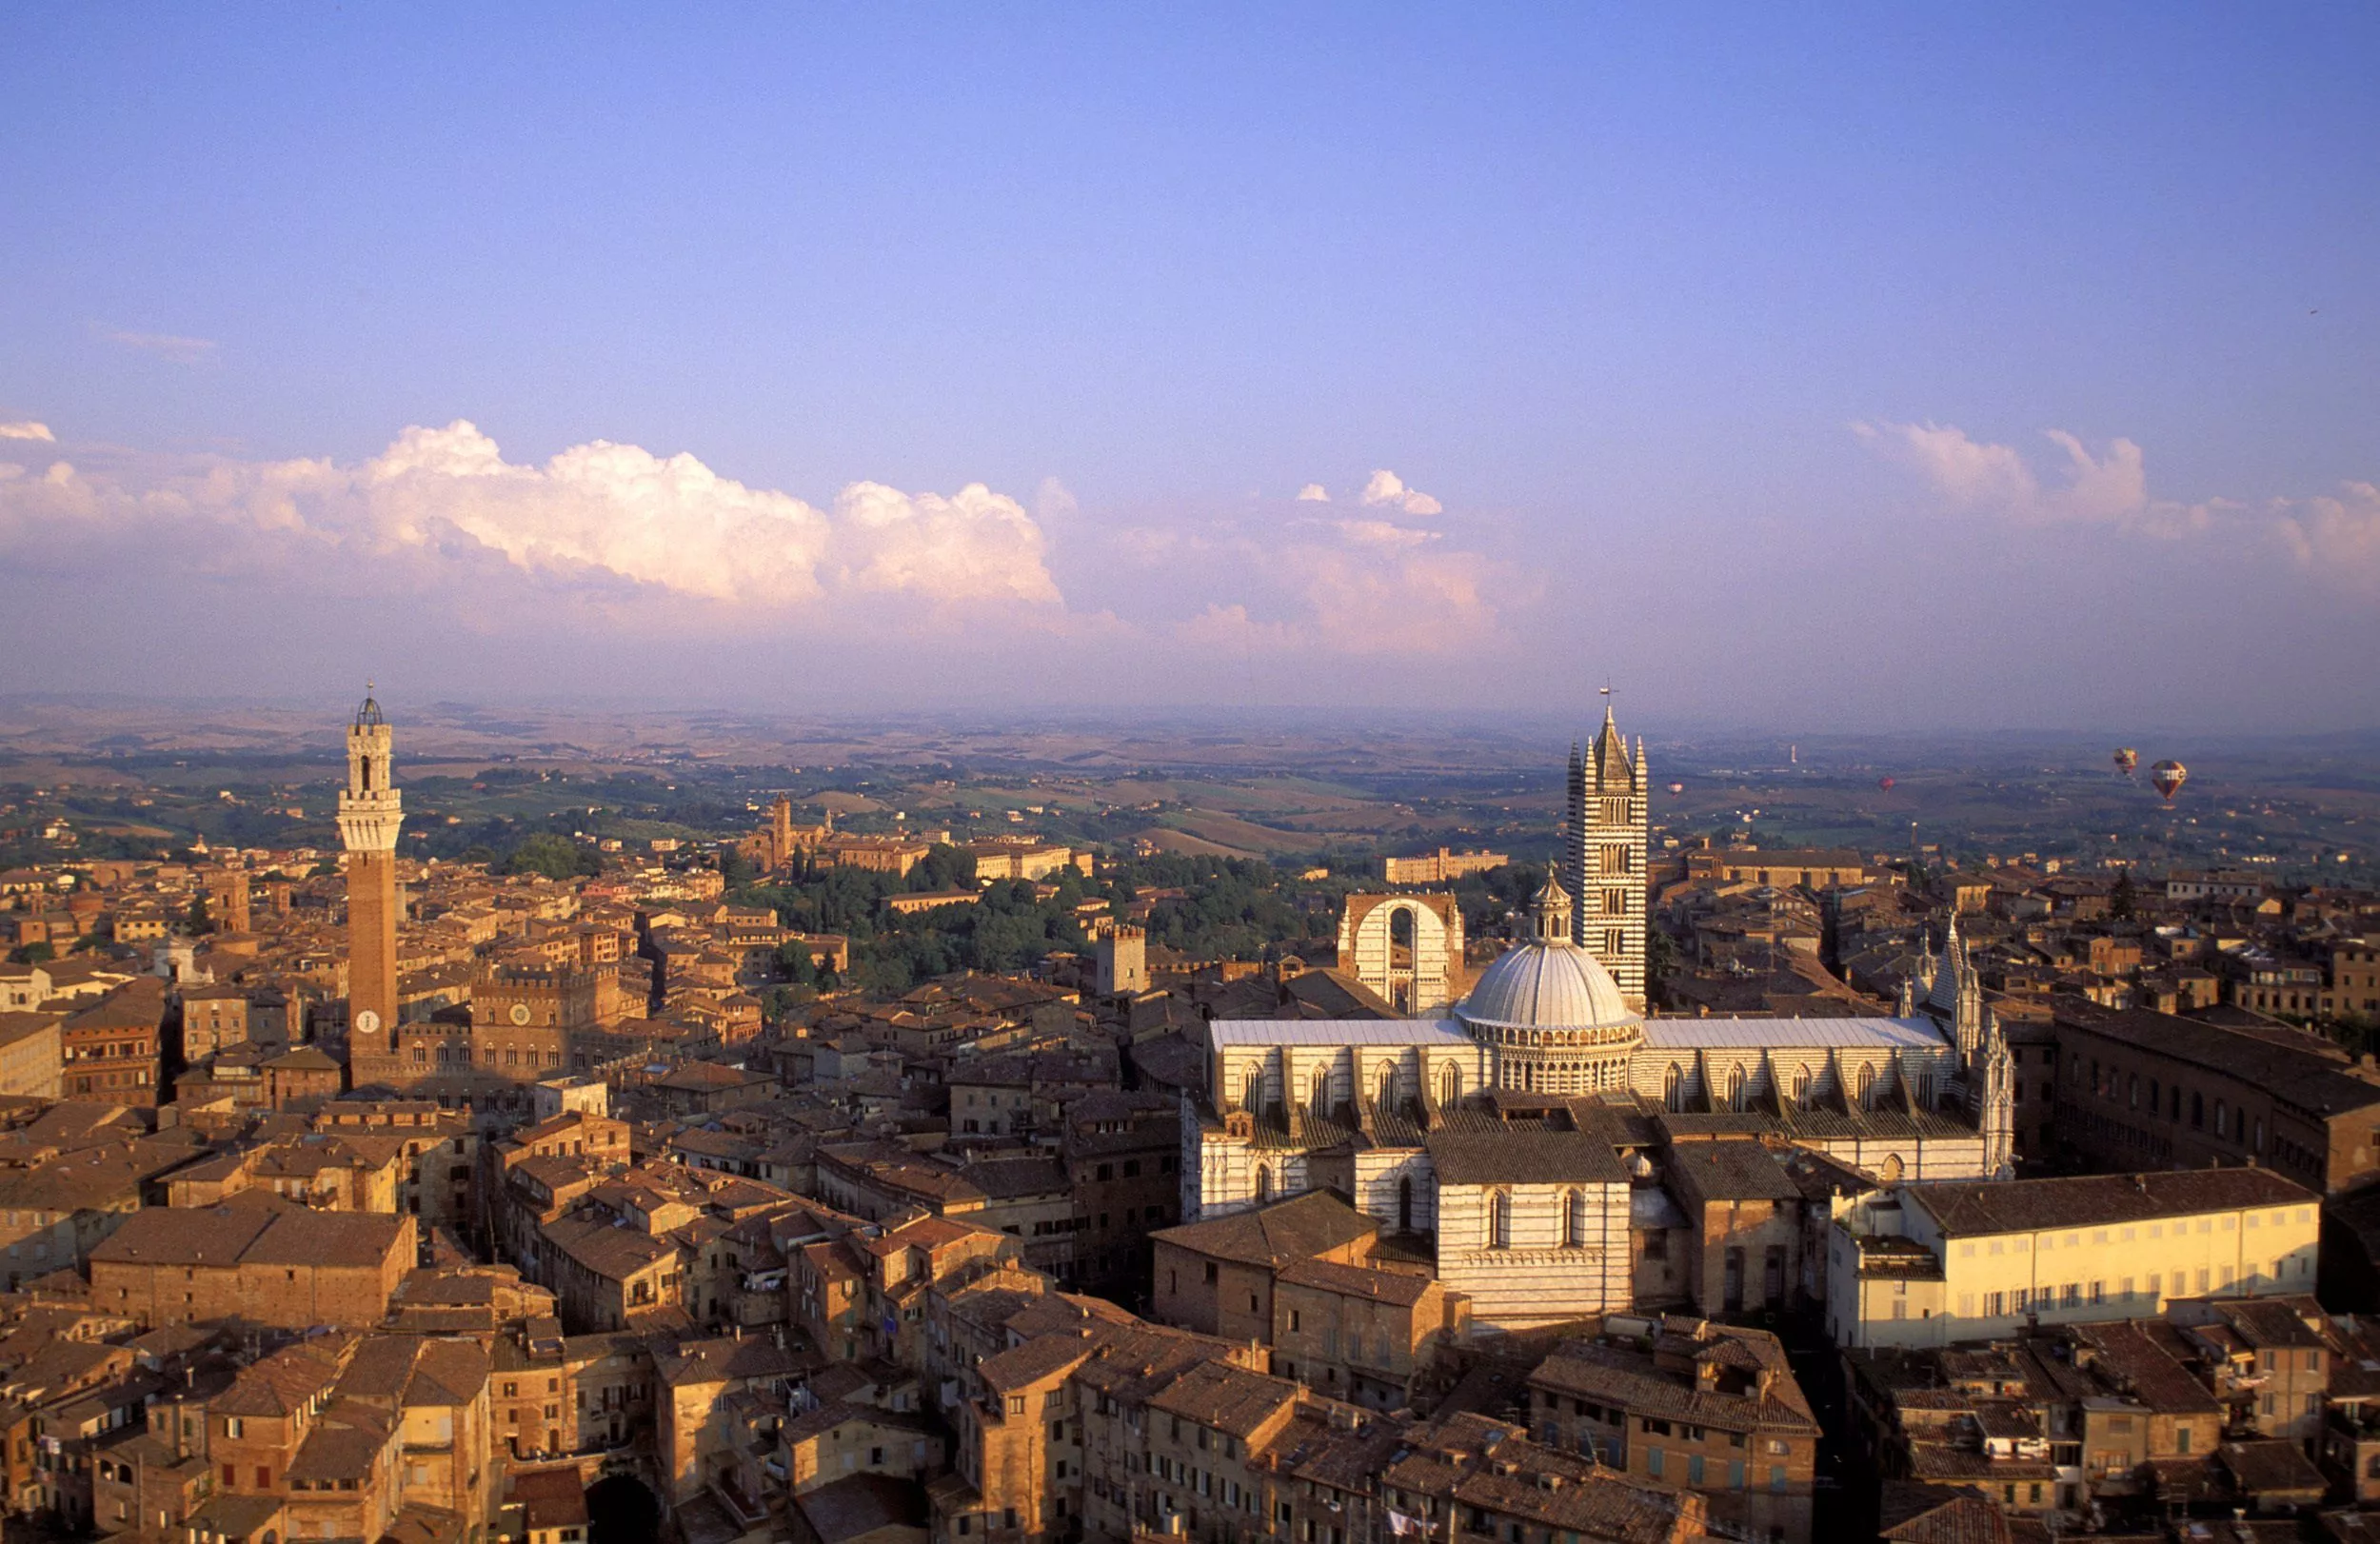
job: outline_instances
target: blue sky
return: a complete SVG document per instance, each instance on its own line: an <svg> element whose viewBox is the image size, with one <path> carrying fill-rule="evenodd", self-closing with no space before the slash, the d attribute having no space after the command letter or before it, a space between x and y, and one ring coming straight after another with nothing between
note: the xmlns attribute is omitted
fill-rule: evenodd
<svg viewBox="0 0 2380 1544"><path fill-rule="evenodd" d="M1001 701L1580 704L1608 672L1683 721L1824 726L2124 723L2315 728L2380 723L2380 14L2362 8L1581 8L769 10L14 9L0 27L0 628L31 688L310 692L369 672L421 693L687 695L784 706ZM89 649L38 643L106 619Z"/></svg>

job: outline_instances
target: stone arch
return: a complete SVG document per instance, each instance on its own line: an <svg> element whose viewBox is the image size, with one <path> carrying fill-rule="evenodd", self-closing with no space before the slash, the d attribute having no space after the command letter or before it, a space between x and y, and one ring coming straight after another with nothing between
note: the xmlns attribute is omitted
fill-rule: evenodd
<svg viewBox="0 0 2380 1544"><path fill-rule="evenodd" d="M1813 1082L1813 1076L1810 1068L1806 1063L1796 1067L1793 1082L1793 1099L1796 1104L1805 1106L1809 1103Z"/></svg>
<svg viewBox="0 0 2380 1544"><path fill-rule="evenodd" d="M1393 1062L1379 1067L1377 1084L1377 1103L1383 1109L1392 1109L1396 1106L1397 1070Z"/></svg>
<svg viewBox="0 0 2380 1544"><path fill-rule="evenodd" d="M1255 1198L1259 1205L1269 1203L1272 1198L1272 1174L1269 1165L1260 1163L1257 1167L1255 1174Z"/></svg>
<svg viewBox="0 0 2380 1544"><path fill-rule="evenodd" d="M1899 1154L1889 1154L1879 1171L1879 1176L1885 1183L1896 1183L1903 1178L1904 1166Z"/></svg>

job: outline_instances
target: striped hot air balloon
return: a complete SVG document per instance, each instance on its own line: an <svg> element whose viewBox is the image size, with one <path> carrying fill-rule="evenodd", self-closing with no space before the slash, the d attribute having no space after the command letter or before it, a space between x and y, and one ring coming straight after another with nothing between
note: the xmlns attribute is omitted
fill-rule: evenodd
<svg viewBox="0 0 2380 1544"><path fill-rule="evenodd" d="M2169 759L2158 762L2152 769L2152 783L2165 801L2170 804L2189 777L2187 766L2177 761Z"/></svg>

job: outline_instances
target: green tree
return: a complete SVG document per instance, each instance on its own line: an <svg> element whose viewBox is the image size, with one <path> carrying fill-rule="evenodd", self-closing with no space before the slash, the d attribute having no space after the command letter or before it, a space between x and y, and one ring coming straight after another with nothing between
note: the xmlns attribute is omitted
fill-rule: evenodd
<svg viewBox="0 0 2380 1544"><path fill-rule="evenodd" d="M2110 896L2111 916L2120 920L2130 920L2136 915L2137 892L2129 869L2120 872Z"/></svg>
<svg viewBox="0 0 2380 1544"><path fill-rule="evenodd" d="M37 941L21 946L13 951L10 957L12 963L28 965L38 965L50 961L55 956L54 946L47 941Z"/></svg>
<svg viewBox="0 0 2380 1544"><path fill-rule="evenodd" d="M193 896L185 915L184 923L186 930L193 935L207 935L215 929L205 894L201 893Z"/></svg>
<svg viewBox="0 0 2380 1544"><path fill-rule="evenodd" d="M535 874L559 881L581 875L592 876L601 872L600 856L566 836L551 833L539 833L526 836L506 857L500 870L506 874Z"/></svg>

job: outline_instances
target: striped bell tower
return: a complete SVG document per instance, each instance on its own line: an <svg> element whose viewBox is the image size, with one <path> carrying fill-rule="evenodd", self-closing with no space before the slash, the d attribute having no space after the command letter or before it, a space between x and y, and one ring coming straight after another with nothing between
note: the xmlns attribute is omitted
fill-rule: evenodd
<svg viewBox="0 0 2380 1544"><path fill-rule="evenodd" d="M1565 871L1573 901L1573 938L1611 974L1634 1012L1643 1012L1646 993L1646 924L1648 905L1649 777L1641 736L1633 750L1616 728L1606 687L1605 718L1597 736L1583 752L1574 744L1568 768Z"/></svg>

